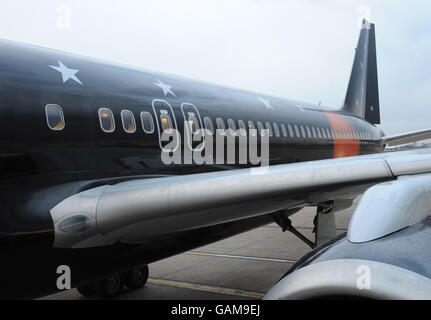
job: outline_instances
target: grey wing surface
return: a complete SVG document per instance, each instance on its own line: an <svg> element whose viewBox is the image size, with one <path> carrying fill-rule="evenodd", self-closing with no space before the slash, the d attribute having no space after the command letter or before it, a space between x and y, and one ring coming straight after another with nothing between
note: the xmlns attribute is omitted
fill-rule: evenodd
<svg viewBox="0 0 431 320"><path fill-rule="evenodd" d="M128 181L99 187L82 192L65 199L51 210L55 231L54 247L71 248L80 248L102 246L117 242L138 243L175 232L185 231L266 214L285 209L302 207L339 199L352 199L374 185L382 182L396 180L399 176L431 173L431 150L424 149L412 151L393 152L337 159L331 159L273 166L254 169L241 169L219 172ZM74 226L65 230L64 225Z"/></svg>

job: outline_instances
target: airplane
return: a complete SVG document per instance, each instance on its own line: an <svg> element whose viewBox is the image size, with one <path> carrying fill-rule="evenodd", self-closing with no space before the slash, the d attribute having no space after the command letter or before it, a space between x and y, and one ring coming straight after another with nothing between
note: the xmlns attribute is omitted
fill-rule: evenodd
<svg viewBox="0 0 431 320"><path fill-rule="evenodd" d="M83 296L116 297L125 285L132 290L146 285L149 274L148 264L273 222L296 235L314 249L286 274L267 294L268 299L315 298L349 296L359 298L431 298L430 256L426 247L429 236L428 201L431 154L428 150L384 152L385 146L431 138L431 129L387 137L378 126L380 119L375 32L375 25L363 20L345 101L338 111L320 106L145 70L6 40L0 40L0 138L1 142L0 243L2 261L0 265L0 298L36 298L61 291L61 283L67 289L76 287ZM268 143L268 166L226 160L201 163L189 160L190 150L197 154L218 143L213 137L227 137L229 132L236 136L233 146L239 146L241 134L249 145L253 135ZM289 217L307 206L316 206L315 239L311 241L294 228ZM336 236L334 213L352 205L353 198L366 192L354 214L347 234ZM368 266L373 269L372 286L365 290L357 289L357 266ZM179 161L166 164L162 158L179 150ZM177 131L194 139L176 139ZM60 278L69 271L69 279Z"/></svg>

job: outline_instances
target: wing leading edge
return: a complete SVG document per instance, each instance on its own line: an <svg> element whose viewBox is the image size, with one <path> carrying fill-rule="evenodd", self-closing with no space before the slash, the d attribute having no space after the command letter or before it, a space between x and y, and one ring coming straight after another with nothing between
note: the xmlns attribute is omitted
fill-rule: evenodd
<svg viewBox="0 0 431 320"><path fill-rule="evenodd" d="M65 199L51 210L55 228L55 247L72 248L94 247L108 245L119 241L127 243L138 243L173 233L271 213L280 210L318 203L331 200L353 198L375 184L385 181L395 180L398 176L431 172L431 151L421 150L386 153L338 159L332 159L291 164L272 166L261 172L254 169L241 169L221 172L129 181L88 190ZM72 229L66 227L72 225Z"/></svg>

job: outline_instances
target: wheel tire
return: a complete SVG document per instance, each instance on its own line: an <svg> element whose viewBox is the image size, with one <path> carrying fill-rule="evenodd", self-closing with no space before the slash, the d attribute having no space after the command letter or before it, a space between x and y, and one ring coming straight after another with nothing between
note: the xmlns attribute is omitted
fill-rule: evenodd
<svg viewBox="0 0 431 320"><path fill-rule="evenodd" d="M149 275L149 269L147 265L143 265L145 266L140 266L133 269L127 271L122 274L124 283L129 289L138 289L144 287L147 282Z"/></svg>
<svg viewBox="0 0 431 320"><path fill-rule="evenodd" d="M118 274L114 274L106 278L96 281L95 285L95 289L98 296L102 298L107 299L113 298L119 295L120 294L123 287L122 277Z"/></svg>
<svg viewBox="0 0 431 320"><path fill-rule="evenodd" d="M95 283L93 282L92 282L85 285L77 287L78 292L83 296L86 297L90 297L95 295L96 293Z"/></svg>

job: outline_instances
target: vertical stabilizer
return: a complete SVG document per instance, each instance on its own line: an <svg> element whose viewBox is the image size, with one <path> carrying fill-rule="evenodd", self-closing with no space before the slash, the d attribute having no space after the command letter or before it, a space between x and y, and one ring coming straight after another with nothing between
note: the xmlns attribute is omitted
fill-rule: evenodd
<svg viewBox="0 0 431 320"><path fill-rule="evenodd" d="M364 19L362 26L351 75L346 97L342 111L356 115L365 119L373 124L380 124L380 115L379 96L378 83L377 66L376 49L375 26Z"/></svg>

